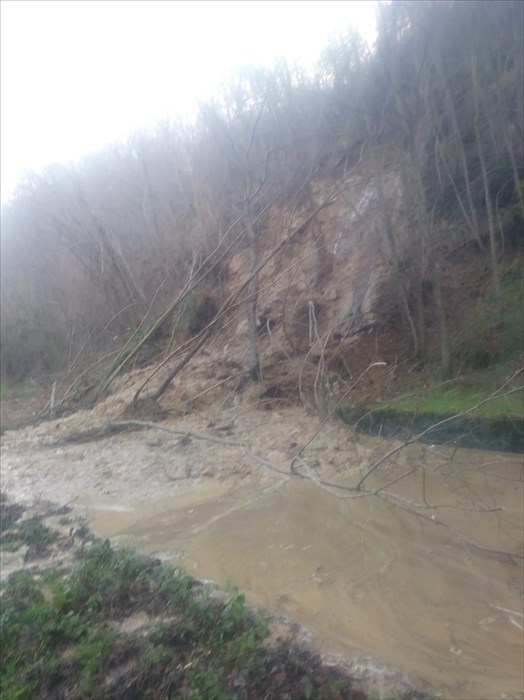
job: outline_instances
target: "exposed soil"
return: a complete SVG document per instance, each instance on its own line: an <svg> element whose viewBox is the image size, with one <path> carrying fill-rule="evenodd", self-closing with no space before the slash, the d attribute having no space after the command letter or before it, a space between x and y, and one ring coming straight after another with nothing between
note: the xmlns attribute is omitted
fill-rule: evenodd
<svg viewBox="0 0 524 700"><path fill-rule="evenodd" d="M40 414L46 405L48 399L40 395L29 397L16 397L0 400L0 435L6 431L15 430L32 425L40 421Z"/></svg>
<svg viewBox="0 0 524 700"><path fill-rule="evenodd" d="M369 484L378 487L420 464L426 466L426 496L448 510L429 511L454 529L441 528L381 502L346 501L310 482L290 477L291 464L300 451L300 469L311 478L353 483L391 447L382 440L356 435L334 419L323 423L313 407L316 398L309 384L305 409L281 397L267 396L270 381L257 385L242 385L237 360L216 347L212 358L203 354L186 369L157 405L149 405L138 414L128 410L135 392L150 370L140 369L114 382L113 393L95 407L16 431L6 431L2 438L2 485L15 502L29 507L36 498L74 508L75 517L88 517L98 535L122 537L174 561L185 548L182 564L201 577L223 581L230 574L252 600L312 629L324 652L340 653L348 666L386 695L409 687L408 673L418 687L446 697L472 698L501 687L507 698L522 698L518 681L518 629L502 612L490 616L490 604L518 612L523 600L520 561L505 554L508 550L519 556L521 504L518 465L502 456L433 451L432 446L412 446L390 461ZM420 500L421 476L416 474L400 483L397 494ZM179 433L114 425L124 419L152 421ZM472 513L479 502L501 507ZM471 542L480 538L487 550L472 549ZM464 533L468 545L453 533ZM401 671L387 670L393 662ZM268 464L286 473L275 473ZM502 521L497 511L506 510Z"/></svg>

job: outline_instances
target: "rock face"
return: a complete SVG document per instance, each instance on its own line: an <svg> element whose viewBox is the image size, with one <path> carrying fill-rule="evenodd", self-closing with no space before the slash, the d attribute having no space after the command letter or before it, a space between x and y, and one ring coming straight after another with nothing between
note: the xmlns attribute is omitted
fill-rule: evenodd
<svg viewBox="0 0 524 700"><path fill-rule="evenodd" d="M275 344L294 354L306 353L318 339L331 335L335 340L346 339L360 332L374 328L390 320L396 309L397 297L390 264L391 253L384 229L385 222L378 203L378 196L373 177L365 172L358 172L342 181L333 179L311 183L309 195L302 206L289 213L290 207L284 204L273 209L261 234L261 260L293 230L298 229L322 203L333 197L333 202L320 211L264 268L260 275L260 290L258 308L266 320L267 335L272 336ZM394 173L383 175L384 192L390 208L388 214L395 230L395 256L402 260L407 257L408 241L402 239L402 228L395 225L400 201L400 179ZM228 273L231 289L245 280L250 269L248 251L243 251L231 260ZM247 333L247 325L241 322L237 329L237 337Z"/></svg>

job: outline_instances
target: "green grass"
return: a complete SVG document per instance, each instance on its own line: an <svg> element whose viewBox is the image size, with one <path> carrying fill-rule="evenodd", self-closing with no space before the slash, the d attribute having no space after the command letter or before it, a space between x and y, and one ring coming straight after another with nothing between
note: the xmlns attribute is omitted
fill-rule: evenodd
<svg viewBox="0 0 524 700"><path fill-rule="evenodd" d="M105 698L147 699L160 698L206 700L299 698L365 700L362 692L351 690L351 680L340 671L322 666L318 657L288 645L272 647L265 644L268 629L264 621L247 609L243 595L235 594L224 602L211 595L205 587L180 570L128 550L114 551L107 541L96 543L84 553L78 566L70 573L54 569L36 577L27 572L14 573L2 588L2 614L0 626L0 642L3 653L0 681L0 694L3 700L14 700L67 697L72 699ZM146 613L152 623L146 631L127 634L120 632L117 622L136 613Z"/></svg>
<svg viewBox="0 0 524 700"><path fill-rule="evenodd" d="M5 379L0 379L0 399L4 400L14 398L21 398L33 396L38 392L38 388L35 384L21 383L13 383Z"/></svg>
<svg viewBox="0 0 524 700"><path fill-rule="evenodd" d="M498 296L488 287L483 294L473 300L458 322L450 330L451 356L455 378L444 382L439 379L438 360L429 361L423 373L402 379L401 393L396 393L393 386L392 396L382 402L366 407L372 409L391 409L412 414L421 413L449 416L471 410L501 387L522 365L524 342L524 266L522 256L518 255L501 267L501 290ZM509 418L524 419L524 393L517 388L524 384L524 372L520 373L502 393L515 389L514 393L484 403L472 412L475 416L492 419Z"/></svg>
<svg viewBox="0 0 524 700"><path fill-rule="evenodd" d="M451 354L455 372L461 374L478 370L485 370L508 362L524 349L524 274L522 257L518 256L511 263L501 270L502 276L500 294L496 295L490 287L482 295L471 303L467 311L451 331Z"/></svg>
<svg viewBox="0 0 524 700"><path fill-rule="evenodd" d="M500 388L504 382L504 368L496 367L488 371L473 373L467 376L425 388L419 387L409 394L399 396L392 400L376 404L371 408L393 408L398 411L441 414L446 415L457 414L472 409ZM501 393L505 393L513 389L514 393L488 401L473 411L475 415L487 418L499 418L510 417L524 419L524 395L522 389L517 388L523 384L524 377L522 373Z"/></svg>
<svg viewBox="0 0 524 700"><path fill-rule="evenodd" d="M15 551L25 544L29 547L26 556L27 559L46 554L48 548L57 538L57 534L41 524L41 518L33 517L22 521L11 527L3 527L0 533L0 550L9 551Z"/></svg>

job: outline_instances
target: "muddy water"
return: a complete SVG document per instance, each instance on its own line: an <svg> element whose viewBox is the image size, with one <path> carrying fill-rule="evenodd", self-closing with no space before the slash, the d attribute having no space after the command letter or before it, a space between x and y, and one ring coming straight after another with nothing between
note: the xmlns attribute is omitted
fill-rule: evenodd
<svg viewBox="0 0 524 700"><path fill-rule="evenodd" d="M202 486L191 494L121 501L118 511L90 498L83 499L93 518L93 529L100 536L116 536L124 543L138 543L179 563L200 577L232 582L247 592L248 599L305 625L322 653L341 653L349 657L368 655L385 664L391 664L408 673L415 686L444 698L521 698L523 691L523 559L496 552L500 550L522 551L522 461L516 456L460 450L430 465L426 460L424 483L420 472L399 482L397 494L440 507L420 511L425 519L376 498L338 499L310 481L277 479L264 487L252 481L240 487L228 484ZM391 481L396 475L394 468L384 477ZM482 514L471 510L482 506Z"/></svg>

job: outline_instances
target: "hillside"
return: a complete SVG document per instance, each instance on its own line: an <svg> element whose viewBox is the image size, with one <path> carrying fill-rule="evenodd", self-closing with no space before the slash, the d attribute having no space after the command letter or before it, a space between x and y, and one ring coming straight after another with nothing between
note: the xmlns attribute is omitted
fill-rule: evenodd
<svg viewBox="0 0 524 700"><path fill-rule="evenodd" d="M279 62L271 69L248 66L232 76L217 99L203 104L191 125L167 120L70 165L56 164L26 176L2 211L0 370L2 478L0 551L4 576L20 569L1 589L8 606L3 635L13 643L1 683L17 697L122 697L165 697L321 697L500 697L522 700L523 528L524 365L524 4L518 0L397 0L379 7L377 43L370 49L352 29L330 43L313 71ZM211 580L236 593L202 595ZM95 536L112 542L89 544L87 523ZM127 545L152 554L153 560L128 551ZM75 549L84 557L69 570Z"/></svg>
<svg viewBox="0 0 524 700"><path fill-rule="evenodd" d="M238 363L238 371L250 381L262 381L260 397L313 400L319 406L354 385L357 401L384 400L387 387L403 388L404 377L423 371L423 384L501 365L509 376L519 365L518 353L522 346L523 104L522 2L412 2L397 1L380 9L377 46L370 52L354 32L327 47L314 75L306 75L281 63L272 70L246 69L230 79L220 102L204 104L193 127L168 122L71 166L52 165L40 175L28 175L2 213L2 270L1 371L4 384L43 379L48 387L57 380L57 404L103 396L117 371L170 357L162 371L167 382L177 371L176 357L185 363L207 345L222 348L224 359ZM373 362L386 362L367 373Z"/></svg>

